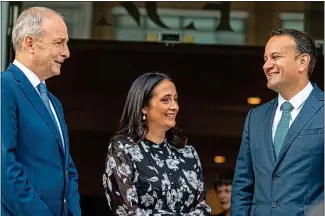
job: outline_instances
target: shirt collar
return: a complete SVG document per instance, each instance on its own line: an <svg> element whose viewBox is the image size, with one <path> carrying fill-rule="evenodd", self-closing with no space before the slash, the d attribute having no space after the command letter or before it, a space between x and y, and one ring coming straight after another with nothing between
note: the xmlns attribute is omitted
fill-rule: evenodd
<svg viewBox="0 0 325 216"><path fill-rule="evenodd" d="M297 110L303 104L310 94L312 92L313 88L312 84L309 82L304 89L303 89L293 97L289 100L289 101L294 108L295 109ZM278 106L280 106L286 101L279 93L278 100Z"/></svg>
<svg viewBox="0 0 325 216"><path fill-rule="evenodd" d="M16 66L22 71L31 83L35 89L36 87L37 89L37 86L41 83L40 80L34 72L33 72L24 65L17 60L15 59L13 63ZM45 81L41 82L45 84Z"/></svg>

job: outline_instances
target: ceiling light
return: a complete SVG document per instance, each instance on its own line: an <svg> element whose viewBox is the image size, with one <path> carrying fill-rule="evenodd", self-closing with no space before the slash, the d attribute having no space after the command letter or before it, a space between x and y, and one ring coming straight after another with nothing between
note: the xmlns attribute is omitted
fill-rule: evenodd
<svg viewBox="0 0 325 216"><path fill-rule="evenodd" d="M220 164L221 163L225 163L226 159L224 156L215 156L214 158L214 162Z"/></svg>
<svg viewBox="0 0 325 216"><path fill-rule="evenodd" d="M256 105L261 103L261 98L257 97L251 97L247 98L247 103L252 105Z"/></svg>

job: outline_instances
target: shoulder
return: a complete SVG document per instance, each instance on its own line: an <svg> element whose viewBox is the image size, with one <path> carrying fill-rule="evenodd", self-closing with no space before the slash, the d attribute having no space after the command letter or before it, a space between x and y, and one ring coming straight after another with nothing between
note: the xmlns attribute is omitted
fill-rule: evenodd
<svg viewBox="0 0 325 216"><path fill-rule="evenodd" d="M13 101L13 98L14 100L16 93L17 95L18 87L17 82L12 75L12 73L8 71L3 71L5 72L1 72L1 84L0 82L1 89L1 94L3 98L2 100L9 101Z"/></svg>
<svg viewBox="0 0 325 216"><path fill-rule="evenodd" d="M1 72L1 86L3 90L3 87L7 88L8 87L16 82L11 72L9 71L5 71Z"/></svg>
<svg viewBox="0 0 325 216"><path fill-rule="evenodd" d="M123 152L126 153L128 153L129 149L134 147L137 146L132 139L127 137L128 138L121 138L114 140L109 143L109 145L108 149L111 154L118 154L117 156Z"/></svg>
<svg viewBox="0 0 325 216"><path fill-rule="evenodd" d="M272 100L257 107L252 110L255 110L255 112L262 112L266 110L271 106L272 106L274 102L275 104L277 99L276 98Z"/></svg>
<svg viewBox="0 0 325 216"><path fill-rule="evenodd" d="M13 79L13 77L10 71L6 70L2 72L1 73L1 78L4 79Z"/></svg>
<svg viewBox="0 0 325 216"><path fill-rule="evenodd" d="M268 111L266 110L269 110L276 101L278 99L274 99L270 101L261 105L251 109L247 115L248 118L253 117L255 117L263 115Z"/></svg>

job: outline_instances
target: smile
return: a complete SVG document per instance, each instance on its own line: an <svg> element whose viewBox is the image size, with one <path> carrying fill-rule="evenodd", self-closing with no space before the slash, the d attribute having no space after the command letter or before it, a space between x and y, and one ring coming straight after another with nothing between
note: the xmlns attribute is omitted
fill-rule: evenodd
<svg viewBox="0 0 325 216"><path fill-rule="evenodd" d="M62 63L57 61L54 62L61 66Z"/></svg>
<svg viewBox="0 0 325 216"><path fill-rule="evenodd" d="M175 118L176 116L176 114L166 114L164 115L168 118Z"/></svg>

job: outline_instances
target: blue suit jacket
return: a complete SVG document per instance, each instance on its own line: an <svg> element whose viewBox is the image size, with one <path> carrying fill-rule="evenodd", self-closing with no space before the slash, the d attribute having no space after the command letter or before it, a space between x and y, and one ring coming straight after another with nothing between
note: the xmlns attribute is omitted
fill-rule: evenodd
<svg viewBox="0 0 325 216"><path fill-rule="evenodd" d="M303 216L313 207L318 204L323 202L324 194L324 94L315 84L313 90L289 129L277 162L275 159L272 142L272 127L277 105L277 99L251 110L246 118L240 150L237 160L234 179L232 187L231 208L231 216Z"/></svg>
<svg viewBox="0 0 325 216"><path fill-rule="evenodd" d="M65 144L63 152L62 140L54 122L37 92L30 82L20 69L11 64L6 71L1 73L1 136L2 140L1 145L1 165L2 171L1 176L2 192L1 199L2 203L1 214L3 216L9 215L20 216L52 216L81 215L80 210L78 186L78 177L76 169L69 153L69 143L67 127L64 120L63 110L59 100L49 93L49 97L55 109L62 129Z"/></svg>

